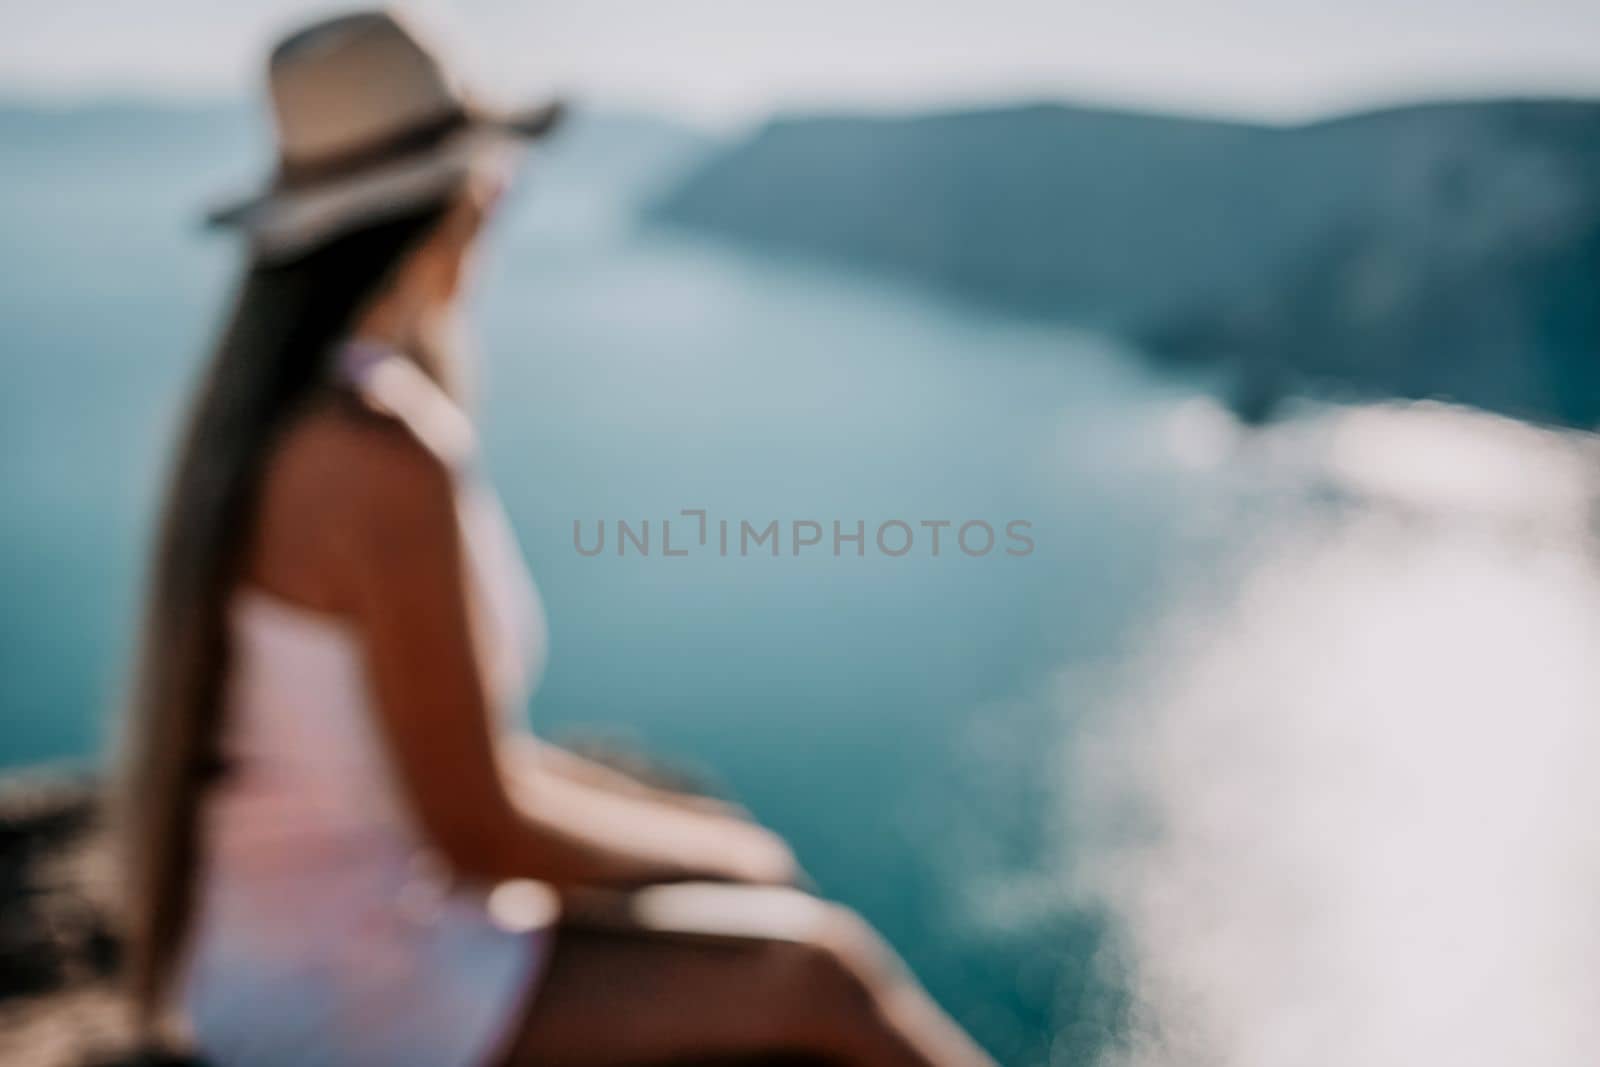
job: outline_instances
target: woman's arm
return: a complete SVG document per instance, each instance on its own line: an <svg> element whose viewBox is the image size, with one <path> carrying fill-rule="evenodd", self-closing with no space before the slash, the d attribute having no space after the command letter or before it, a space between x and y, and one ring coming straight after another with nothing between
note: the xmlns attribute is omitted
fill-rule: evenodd
<svg viewBox="0 0 1600 1067"><path fill-rule="evenodd" d="M456 485L447 467L407 434L386 425L369 430L359 456L349 463L350 492L333 517L354 615L363 636L379 724L401 787L424 833L460 871L485 878L533 877L560 886L626 886L690 879L786 882L794 866L787 848L769 831L733 820L712 820L663 805L587 788L554 775L533 778L514 794L500 774L497 730L474 647L461 531L455 507Z"/></svg>
<svg viewBox="0 0 1600 1067"><path fill-rule="evenodd" d="M502 764L513 787L523 780L538 781L553 776L584 786L697 812L707 816L748 820L748 813L738 806L714 797L679 791L657 785L619 769L544 740L530 733L518 731L504 738L501 744Z"/></svg>

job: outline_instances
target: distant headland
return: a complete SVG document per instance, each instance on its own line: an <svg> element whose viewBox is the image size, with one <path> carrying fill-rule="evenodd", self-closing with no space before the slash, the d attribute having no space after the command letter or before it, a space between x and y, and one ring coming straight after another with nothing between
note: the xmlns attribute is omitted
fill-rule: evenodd
<svg viewBox="0 0 1600 1067"><path fill-rule="evenodd" d="M1030 316L1087 324L1120 335L1163 363L1222 367L1235 377L1235 406L1246 418L1267 417L1278 396L1306 388L1351 395L1446 398L1541 421L1588 427L1600 419L1600 101L1491 100L1403 106L1285 128L1048 104L904 117L782 117L708 159L652 205L651 218L776 249L916 280L963 299Z"/></svg>

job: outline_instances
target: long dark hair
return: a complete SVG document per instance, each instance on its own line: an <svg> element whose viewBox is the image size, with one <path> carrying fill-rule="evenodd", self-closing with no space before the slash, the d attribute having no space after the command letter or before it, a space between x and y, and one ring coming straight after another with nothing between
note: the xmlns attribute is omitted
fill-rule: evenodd
<svg viewBox="0 0 1600 1067"><path fill-rule="evenodd" d="M275 439L293 414L330 380L330 360L358 317L412 251L444 218L445 204L436 203L338 237L290 262L250 262L223 330L191 403L166 490L149 578L125 736L123 794L112 802L126 848L128 976L140 1027L148 1037L161 1027L162 1007L190 921L201 854L198 814L204 788L221 771L218 748L228 647L226 608L254 522L259 486Z"/></svg>

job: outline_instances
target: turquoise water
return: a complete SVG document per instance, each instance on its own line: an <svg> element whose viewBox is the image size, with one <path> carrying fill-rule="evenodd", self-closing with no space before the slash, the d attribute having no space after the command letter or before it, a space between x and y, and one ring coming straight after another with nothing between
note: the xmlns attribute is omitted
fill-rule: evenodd
<svg viewBox="0 0 1600 1067"><path fill-rule="evenodd" d="M647 179L607 154L557 151L514 201L484 270L479 395L488 459L548 604L552 663L529 714L551 736L612 735L715 778L790 837L818 884L877 922L945 1004L1007 1063L1090 1063L1114 1034L1146 1033L1199 1010L1198 1043L1145 1062L1258 1062L1233 1035L1306 1005L1217 995L1196 954L1260 975L1303 973L1309 1003L1375 987L1362 976L1259 955L1296 940L1258 918L1281 870L1306 870L1359 896L1370 861L1348 849L1267 862L1281 843L1321 840L1323 809L1287 819L1324 764L1304 761L1308 736L1361 772L1318 794L1375 825L1407 826L1408 792L1375 809L1356 804L1435 751L1447 727L1412 714L1448 678L1455 707L1488 680L1514 692L1524 671L1564 680L1546 736L1577 728L1565 712L1596 692L1583 649L1588 534L1567 517L1588 495L1556 462L1547 491L1450 478L1464 440L1475 472L1568 456L1587 444L1451 411L1308 412L1248 439L1197 385L1157 377L1103 338L984 316L869 279L788 264L627 222ZM23 150L0 182L0 305L7 387L0 405L0 675L5 681L0 766L88 756L101 751L128 644L142 547L174 414L227 285L231 253L192 231L191 207L246 168L243 136L227 124L165 124L132 153L94 123L17 125L6 135ZM780 556L695 550L683 558L575 551L572 525L673 520L674 545L690 541L685 509L786 529ZM1019 557L926 548L922 520L1029 522L1034 551ZM867 524L867 556L789 549L793 520ZM1516 606L1466 634L1443 626L1452 588ZM1546 663L1507 661L1497 653L1527 627L1565 641ZM895 518L918 529L914 551L893 559L870 546L871 531ZM1166 932L1192 915L1205 938L1173 957ZM1469 798L1475 758L1446 762L1446 786ZM1311 927L1338 903L1284 890ZM1408 739L1387 727L1407 716L1438 728ZM1382 717L1385 729L1356 729L1347 709ZM1361 643L1381 618L1392 629L1383 643ZM1445 495L1425 462L1443 454ZM1443 664L1462 652L1481 677ZM1556 544L1557 573L1537 571ZM1390 946L1382 924L1359 933Z"/></svg>

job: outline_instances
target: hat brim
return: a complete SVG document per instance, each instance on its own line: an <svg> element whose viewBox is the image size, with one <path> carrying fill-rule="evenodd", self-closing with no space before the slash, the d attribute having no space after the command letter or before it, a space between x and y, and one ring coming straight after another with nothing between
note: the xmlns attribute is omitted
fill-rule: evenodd
<svg viewBox="0 0 1600 1067"><path fill-rule="evenodd" d="M491 122L524 139L533 140L542 138L550 134L560 125L566 114L567 108L565 102L559 99L553 99L535 105L484 117L484 121Z"/></svg>
<svg viewBox="0 0 1600 1067"><path fill-rule="evenodd" d="M207 227L244 231L252 236L258 253L282 256L350 226L424 201L465 177L490 151L546 137L558 127L568 110L561 100L553 100L524 108L496 110L475 107L457 132L422 150L366 167L357 172L291 189L275 185L253 196L220 205L205 213Z"/></svg>

